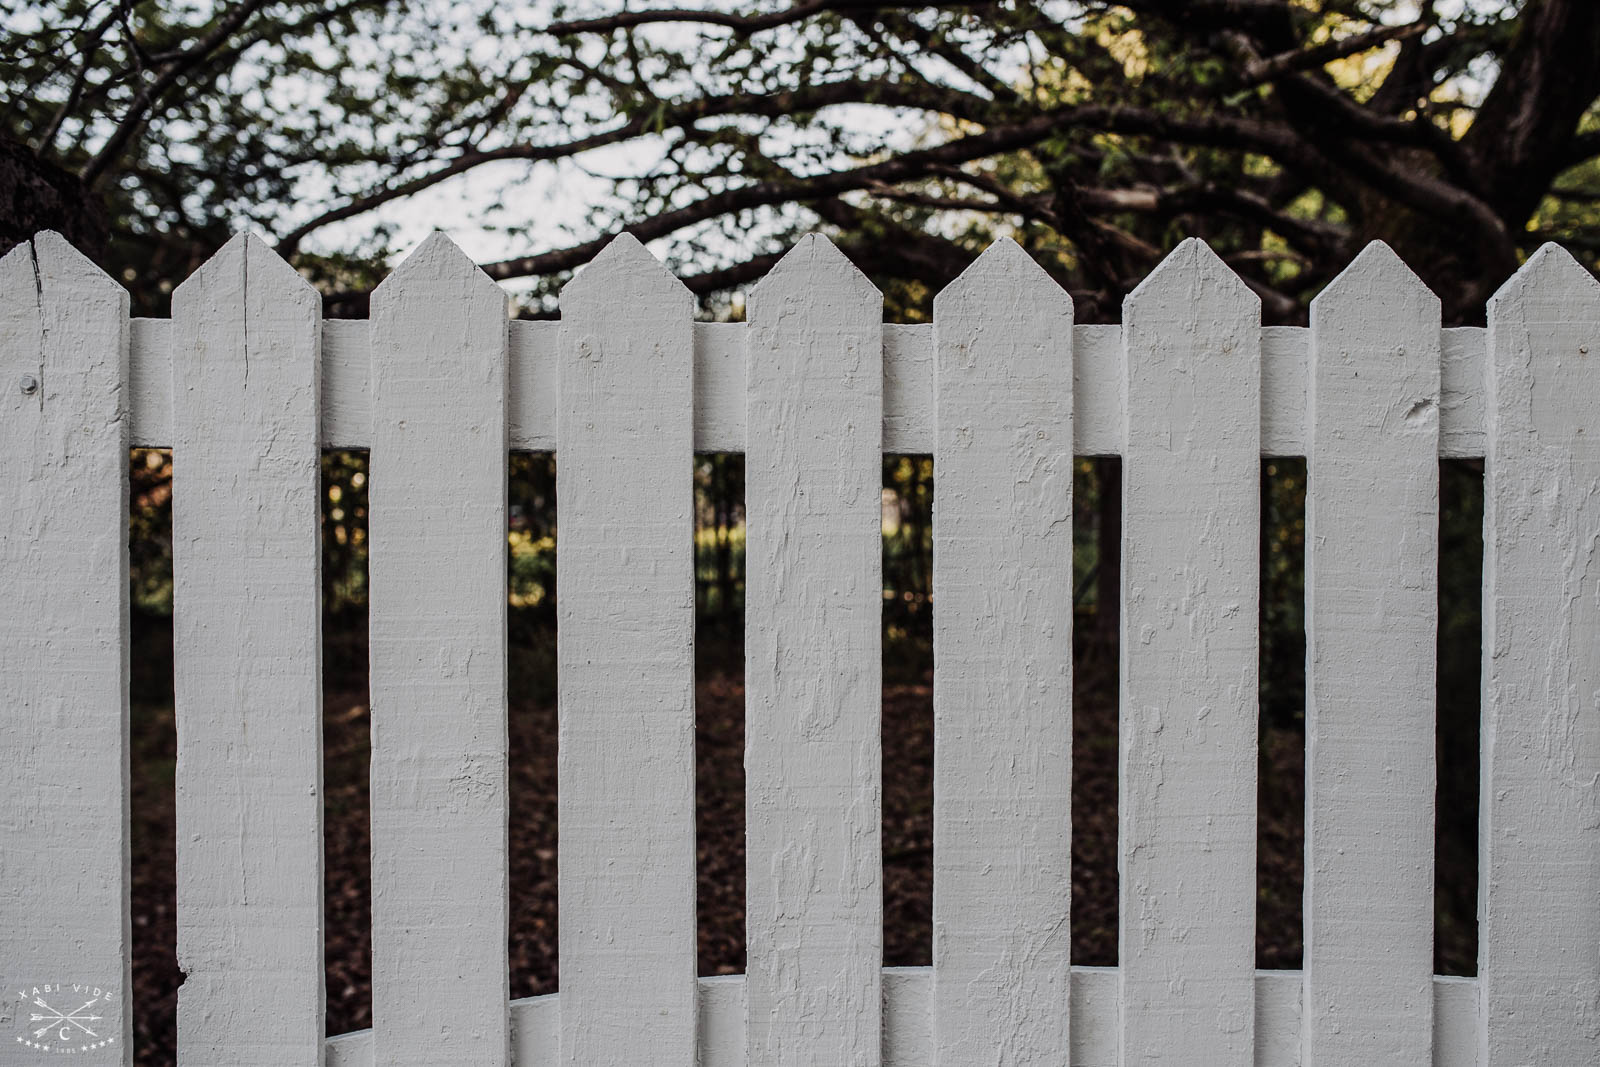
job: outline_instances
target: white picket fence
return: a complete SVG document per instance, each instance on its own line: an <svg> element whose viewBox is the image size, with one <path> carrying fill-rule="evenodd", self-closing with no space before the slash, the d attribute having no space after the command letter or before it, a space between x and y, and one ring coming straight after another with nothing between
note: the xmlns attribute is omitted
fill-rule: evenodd
<svg viewBox="0 0 1600 1067"><path fill-rule="evenodd" d="M42 1062L28 1013L74 1007L73 982L104 986L91 1062L129 1061L127 448L170 445L174 460L180 1063L187 1065L584 1065L892 1067L1014 1065L1587 1065L1600 1057L1600 286L1561 249L1543 248L1491 302L1488 329L1440 329L1438 302L1384 245L1372 245L1314 303L1310 329L1261 328L1258 300L1202 242L1184 243L1126 302L1123 326L1075 326L1069 298L1011 242L997 243L937 299L932 326L884 326L880 295L824 238L808 237L750 295L747 324L695 324L691 295L631 238L619 238L563 292L561 322L508 322L505 296L441 235L428 239L373 295L370 321L321 321L314 291L256 238L239 237L175 291L172 320L129 320L126 294L55 235L44 234L0 260L0 970L0 1064ZM318 448L370 448L373 1030L324 1041ZM506 488L507 448L559 451L559 995L507 1004ZM880 454L935 455L936 723L933 968L881 967L880 737ZM747 975L696 979L692 452L747 454ZM1119 968L1070 967L1071 478L1074 454L1124 457ZM1255 971L1259 461L1263 455L1308 456L1305 971ZM1488 457L1478 978L1432 974L1438 457Z"/></svg>

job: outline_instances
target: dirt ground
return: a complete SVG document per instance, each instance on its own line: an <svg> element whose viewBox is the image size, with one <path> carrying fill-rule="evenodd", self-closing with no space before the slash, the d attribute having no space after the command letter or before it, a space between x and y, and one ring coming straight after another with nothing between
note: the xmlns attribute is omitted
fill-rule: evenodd
<svg viewBox="0 0 1600 1067"><path fill-rule="evenodd" d="M365 691L346 688L325 696L327 1023L330 1035L370 1026L370 884L367 790L368 715ZM170 706L140 704L134 714L133 875L135 1038L138 1064L172 1063L176 998L172 773L175 737ZM556 881L556 732L553 700L518 698L515 684L510 712L511 804L510 997L550 993L558 988ZM700 974L738 973L744 969L742 687L736 668L703 669L697 695ZM931 956L932 789L933 749L931 687L922 683L885 686L883 719L885 964L927 965ZM1079 665L1074 722L1072 935L1075 964L1113 965L1116 961L1116 716L1113 678L1092 661ZM1263 745L1258 913L1258 965L1283 969L1300 965L1302 739L1292 732L1266 734Z"/></svg>

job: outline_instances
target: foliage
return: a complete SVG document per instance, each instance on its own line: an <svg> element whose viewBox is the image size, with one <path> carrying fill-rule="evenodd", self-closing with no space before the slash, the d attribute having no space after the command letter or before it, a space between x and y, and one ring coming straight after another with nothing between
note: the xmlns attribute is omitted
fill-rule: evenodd
<svg viewBox="0 0 1600 1067"><path fill-rule="evenodd" d="M621 228L654 240L712 309L728 310L733 289L759 278L800 229L825 228L879 284L899 318L926 318L931 299L995 234L1012 233L1077 296L1080 322L1114 318L1122 295L1184 234L1206 236L1262 297L1268 321L1299 321L1308 300L1370 238L1388 239L1445 299L1447 322L1471 321L1526 248L1548 238L1600 252L1594 212L1600 6L1585 0L1126 0L990 0L939 6L844 0L642 8L614 3L349 0L53 0L3 3L0 83L9 102L0 132L83 182L82 210L104 210L107 266L133 288L140 311L160 311L172 286L242 224L258 228L327 293L330 311L355 314L395 253L395 226L418 195L459 195L477 171L475 218L525 251L484 269L529 286L527 313L550 314L561 281ZM531 190L575 183L594 193L588 212L556 232Z"/></svg>

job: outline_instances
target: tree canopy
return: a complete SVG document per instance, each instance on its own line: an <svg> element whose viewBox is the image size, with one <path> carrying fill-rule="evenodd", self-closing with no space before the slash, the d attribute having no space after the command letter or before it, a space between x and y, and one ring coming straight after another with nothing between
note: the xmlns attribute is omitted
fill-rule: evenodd
<svg viewBox="0 0 1600 1067"><path fill-rule="evenodd" d="M1074 294L1081 322L1116 319L1122 298L1181 236L1204 236L1260 295L1268 322L1301 322L1309 299L1371 238L1387 239L1442 297L1447 322L1476 321L1486 298L1535 244L1553 238L1591 259L1600 253L1599 6L1590 0L1125 0L1121 3L1009 0L933 5L837 0L640 7L618 0L510 5L482 0L64 0L6 3L0 85L9 99L0 136L0 195L13 205L0 238L11 242L44 225L63 230L132 288L138 310L161 311L166 292L242 225L256 227L325 291L330 314L356 314L396 253L397 222L419 195L448 193L483 173L464 209L517 251L483 269L523 288L526 314L551 314L562 281L621 229L655 242L711 309L763 274L798 232L821 227L886 291L896 315L925 317L933 295L997 234L1013 235ZM586 205L557 228L535 190L581 183Z"/></svg>

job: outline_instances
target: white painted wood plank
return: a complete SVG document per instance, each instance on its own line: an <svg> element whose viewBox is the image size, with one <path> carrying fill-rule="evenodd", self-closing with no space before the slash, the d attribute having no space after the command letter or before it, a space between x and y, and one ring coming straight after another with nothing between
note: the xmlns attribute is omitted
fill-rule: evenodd
<svg viewBox="0 0 1600 1067"><path fill-rule="evenodd" d="M1125 302L1126 417L1124 429L1121 671L1119 958L1122 981L1122 1064L1183 1062L1200 1067L1245 1066L1253 1061L1257 719L1260 340L1259 301L1202 241L1188 239Z"/></svg>
<svg viewBox="0 0 1600 1067"><path fill-rule="evenodd" d="M373 1067L373 1035L370 1029L333 1036L327 1040L325 1048L325 1067Z"/></svg>
<svg viewBox="0 0 1600 1067"><path fill-rule="evenodd" d="M56 233L46 231L0 258L0 543L0 749L6 756L0 796L0 1064L35 1064L55 1058L23 1041L66 1051L55 1031L35 1040L33 989L45 983L86 981L104 990L100 998L68 988L42 997L64 1013L96 1000L98 1063L131 1063L129 998L127 432L128 295Z"/></svg>
<svg viewBox="0 0 1600 1067"><path fill-rule="evenodd" d="M1485 379L1487 360L1487 331L1480 327L1445 329L1441 331L1440 456L1456 458L1482 458L1485 454Z"/></svg>
<svg viewBox="0 0 1600 1067"><path fill-rule="evenodd" d="M1263 327L1262 331L1261 410L1261 438L1263 456L1304 456L1307 451L1307 403L1310 352L1309 330L1295 327Z"/></svg>
<svg viewBox="0 0 1600 1067"><path fill-rule="evenodd" d="M1570 254L1547 244L1489 301L1489 451L1485 497L1484 699L1479 902L1482 1062L1487 1066L1594 1062L1600 1043L1600 610L1600 286Z"/></svg>
<svg viewBox="0 0 1600 1067"><path fill-rule="evenodd" d="M747 388L745 368L746 354L746 323L694 323L694 426L696 452L742 452L744 448Z"/></svg>
<svg viewBox="0 0 1600 1067"><path fill-rule="evenodd" d="M504 294L442 235L435 232L373 293L371 341L370 580L372 901L373 1008L376 1060L386 1067L501 1066L507 1062L507 825L505 645L506 579L506 304Z"/></svg>
<svg viewBox="0 0 1600 1067"><path fill-rule="evenodd" d="M1374 242L1313 301L1305 571L1307 659L1306 690L1305 1044L1302 1060L1308 1067L1363 1067L1375 1063L1428 1063L1432 1059L1435 745L1435 671L1437 626L1440 354L1439 301L1384 243Z"/></svg>
<svg viewBox="0 0 1600 1067"><path fill-rule="evenodd" d="M882 906L881 879L881 436L882 430L881 295L826 239L809 234L751 294L748 368L746 689L748 1060L763 1067L833 1064L876 1067L880 1061Z"/></svg>
<svg viewBox="0 0 1600 1067"><path fill-rule="evenodd" d="M1255 1067L1297 1067L1301 1063L1303 996L1303 971L1257 970L1255 978Z"/></svg>
<svg viewBox="0 0 1600 1067"><path fill-rule="evenodd" d="M1072 302L1065 292L1013 241L1001 238L935 299L936 497L933 516L934 704L933 952L936 1037L933 1064L1000 1066L1055 1063L1068 1045L1070 979L1072 662Z"/></svg>
<svg viewBox="0 0 1600 1067"><path fill-rule="evenodd" d="M1122 443L1122 329L1120 325L1091 324L1074 326L1072 343L1075 453L1081 456L1120 454Z"/></svg>
<svg viewBox="0 0 1600 1067"><path fill-rule="evenodd" d="M746 323L695 323L695 447L697 452L743 452L746 440ZM882 448L885 453L931 452L933 435L933 343L931 326L886 324L882 327L884 411Z"/></svg>
<svg viewBox="0 0 1600 1067"><path fill-rule="evenodd" d="M883 1067L926 1067L931 1061L933 1031L931 967L884 968L883 977ZM1119 974L1117 968L1073 967L1072 972L1071 1064L1075 1067L1115 1067L1118 1058ZM1299 1064L1302 975L1300 971L1256 971L1255 980L1257 1067L1295 1067ZM747 1067L743 1035L745 1023L745 975L704 977L699 980L700 1067ZM1476 1010L1478 986L1474 978L1435 977L1435 1067L1476 1067ZM558 1012L560 996L555 994L511 1002L513 1062L517 1067L543 1067L559 1058ZM328 1043L328 1067L372 1067L371 1030L331 1038Z"/></svg>
<svg viewBox="0 0 1600 1067"><path fill-rule="evenodd" d="M695 323L695 443L699 452L741 452L745 441L745 323ZM934 447L932 326L884 324L884 452L889 453L931 453ZM1081 325L1074 327L1076 454L1119 455L1121 446L1121 326ZM555 450L556 412L553 388L556 376L558 321L511 322L509 440L515 450ZM1310 331L1299 327L1265 327L1261 329L1263 359L1261 448L1264 456L1305 455L1305 401ZM324 324L324 447L365 448L370 446L370 411L367 391L366 321L332 320ZM1485 330L1473 327L1442 330L1443 354L1440 454L1453 457L1483 457L1483 376ZM133 444L151 447L170 446L168 320L133 319Z"/></svg>
<svg viewBox="0 0 1600 1067"><path fill-rule="evenodd" d="M692 416L692 294L629 234L616 239L562 291L558 481L560 556L557 578L559 713L558 890L563 1063L574 1065L628 1064L691 1067L696 1054L696 858L694 734L694 522Z"/></svg>
<svg viewBox="0 0 1600 1067"><path fill-rule="evenodd" d="M1120 971L1111 967L1072 967L1071 982L1070 1064L1074 1067L1118 1067L1120 1046Z"/></svg>
<svg viewBox="0 0 1600 1067"><path fill-rule="evenodd" d="M173 292L173 650L177 732L176 796L178 963L186 978L178 993L178 1057L185 1063L280 1065L319 1063L324 1042L320 518L319 417L320 296L256 236L238 236Z"/></svg>
<svg viewBox="0 0 1600 1067"><path fill-rule="evenodd" d="M903 325L885 324L882 328L883 356L883 452L888 453L931 453L934 449L934 373L935 359L932 327L926 324Z"/></svg>
<svg viewBox="0 0 1600 1067"><path fill-rule="evenodd" d="M883 969L883 1032L882 1051L883 1063L888 1067L896 1065L924 1067L934 1062L934 1003L932 970L927 967L888 967Z"/></svg>
<svg viewBox="0 0 1600 1067"><path fill-rule="evenodd" d="M746 1060L745 1035L745 979L743 975L723 975L699 978L698 1007L698 1067L744 1067Z"/></svg>
<svg viewBox="0 0 1600 1067"><path fill-rule="evenodd" d="M512 1067L548 1067L560 1061L560 996L552 994L512 1002L510 1006Z"/></svg>
<svg viewBox="0 0 1600 1067"><path fill-rule="evenodd" d="M356 320L330 320L323 323L321 397L322 441L328 449L360 449L369 447L372 439L371 388L371 332L367 322Z"/></svg>
<svg viewBox="0 0 1600 1067"><path fill-rule="evenodd" d="M559 393L559 342L561 325L559 321L513 321L510 325L508 360L508 436L513 448L534 451L554 451L556 446L557 400Z"/></svg>
<svg viewBox="0 0 1600 1067"><path fill-rule="evenodd" d="M1437 1067L1479 1067L1478 1016L1479 983L1475 978L1433 976L1434 1007L1433 1020L1434 1044L1433 1064Z"/></svg>
<svg viewBox="0 0 1600 1067"><path fill-rule="evenodd" d="M172 441L172 323L170 319L134 318L130 320L128 373L125 402L129 411L131 447L170 448Z"/></svg>

